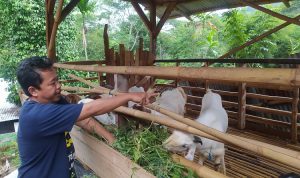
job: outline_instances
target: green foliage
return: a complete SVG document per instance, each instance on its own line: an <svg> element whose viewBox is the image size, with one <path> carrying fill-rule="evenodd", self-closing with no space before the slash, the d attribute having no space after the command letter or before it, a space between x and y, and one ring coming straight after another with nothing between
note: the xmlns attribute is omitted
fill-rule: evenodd
<svg viewBox="0 0 300 178"><path fill-rule="evenodd" d="M225 22L224 39L227 44L228 49L232 49L232 48L240 46L242 44L247 41L248 37L246 34L245 18L244 15L237 10L236 9L227 12L223 14L224 22ZM246 52L243 50L236 53L231 57L236 58L242 58L246 56Z"/></svg>
<svg viewBox="0 0 300 178"><path fill-rule="evenodd" d="M20 162L19 157L18 148L16 140L16 133L9 133L5 134L0 134L0 160L5 160L7 157L11 167L17 168L18 166L19 168Z"/></svg>
<svg viewBox="0 0 300 178"><path fill-rule="evenodd" d="M85 15L84 14L91 12L95 9L96 3L94 2L89 2L89 0L80 0L77 6L79 9L81 13L81 14Z"/></svg>
<svg viewBox="0 0 300 178"><path fill-rule="evenodd" d="M32 56L45 56L46 54L45 9L43 1L34 1L16 0L14 1L0 1L0 24L1 28L0 35L0 57L1 61L0 66L0 78L3 78L9 82L10 93L8 99L11 103L19 104L19 100L17 95L16 74L15 74L18 63L23 59ZM61 61L76 60L77 52L77 47L74 42L75 40L75 33L72 20L73 20L71 15L60 26L57 36L57 54Z"/></svg>
<svg viewBox="0 0 300 178"><path fill-rule="evenodd" d="M169 135L166 129L158 127L153 125L148 128L143 128L138 130L134 129L134 125L128 125L130 126L119 130L115 133L117 140L114 144L113 147L122 153L147 170L152 173L157 177L162 178L170 177L175 178L190 177L188 178L197 177L191 170L187 175L183 173L188 171L182 166L173 162L168 151L162 147L162 143Z"/></svg>

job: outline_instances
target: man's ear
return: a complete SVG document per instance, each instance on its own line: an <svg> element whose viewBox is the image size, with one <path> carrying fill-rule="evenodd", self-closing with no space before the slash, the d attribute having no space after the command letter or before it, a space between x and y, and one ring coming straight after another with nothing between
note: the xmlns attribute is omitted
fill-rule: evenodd
<svg viewBox="0 0 300 178"><path fill-rule="evenodd" d="M37 94L38 89L32 86L31 85L28 89L28 91L32 96L36 97L38 93Z"/></svg>

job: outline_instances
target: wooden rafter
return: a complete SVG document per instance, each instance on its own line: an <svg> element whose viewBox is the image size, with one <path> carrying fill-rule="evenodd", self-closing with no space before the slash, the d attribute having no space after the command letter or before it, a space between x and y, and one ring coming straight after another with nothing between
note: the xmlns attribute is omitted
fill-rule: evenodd
<svg viewBox="0 0 300 178"><path fill-rule="evenodd" d="M57 30L59 25L74 8L78 3L81 0L72 0L67 4L65 8L63 8L63 5L64 1L62 0L59 1L55 17L54 19L54 9L56 1L57 0L45 0L46 14L46 41L48 57L52 60L55 61L56 56L55 45Z"/></svg>
<svg viewBox="0 0 300 178"><path fill-rule="evenodd" d="M282 1L288 9L290 6L289 0L282 0Z"/></svg>
<svg viewBox="0 0 300 178"><path fill-rule="evenodd" d="M54 19L53 14L55 3L57 1L53 0L45 0L46 16L46 44L47 48L48 48L51 36L52 29L53 27Z"/></svg>
<svg viewBox="0 0 300 178"><path fill-rule="evenodd" d="M174 2L172 3L170 3L167 7L162 17L157 25L155 33L156 37L158 35L164 24L173 10L176 6L176 3Z"/></svg>
<svg viewBox="0 0 300 178"><path fill-rule="evenodd" d="M134 8L142 20L149 31L151 31L151 27L149 19L147 17L137 2L135 0L134 2L132 1L131 3Z"/></svg>
<svg viewBox="0 0 300 178"><path fill-rule="evenodd" d="M54 20L53 27L52 27L50 40L48 48L48 56L51 60L55 61L56 59L55 44L57 31L59 23L61 17L62 7L63 9L63 4L64 0L60 0L57 8L56 15L55 19Z"/></svg>
<svg viewBox="0 0 300 178"><path fill-rule="evenodd" d="M81 0L71 0L71 3L70 1L62 11L61 16L59 23L61 23L66 17L76 6L79 2Z"/></svg>
<svg viewBox="0 0 300 178"><path fill-rule="evenodd" d="M230 50L230 51L223 55L218 58L221 59L226 58L240 50L255 43L256 42L257 42L269 35L274 33L291 24L290 22L286 22L282 24L264 33L245 43L240 46L234 48ZM300 19L300 15L298 15L298 16L293 19L295 19L299 20Z"/></svg>
<svg viewBox="0 0 300 178"><path fill-rule="evenodd" d="M288 17L273 11L266 8L260 6L247 0L239 0L240 2L253 8L259 10L272 16L278 18L287 22L294 23L292 24L300 25L300 21L296 19Z"/></svg>
<svg viewBox="0 0 300 178"><path fill-rule="evenodd" d="M185 11L183 10L181 6L177 6L176 9L180 14L189 20L192 21L192 19L191 19L189 14Z"/></svg>

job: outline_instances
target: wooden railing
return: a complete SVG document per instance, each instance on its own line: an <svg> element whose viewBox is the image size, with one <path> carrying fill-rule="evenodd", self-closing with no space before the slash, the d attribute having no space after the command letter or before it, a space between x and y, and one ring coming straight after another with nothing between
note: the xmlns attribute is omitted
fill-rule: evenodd
<svg viewBox="0 0 300 178"><path fill-rule="evenodd" d="M298 113L298 100L297 94L298 88L295 89L291 88L285 91L292 91L296 97L292 97L274 96L267 95L254 93L250 93L246 92L248 87L245 83L241 90L241 88L236 82L229 86L235 86L240 91L230 91L216 90L212 89L212 91L219 94L223 97L232 97L233 101L229 101L223 100L223 106L227 111L229 116L238 128L242 129L246 128L246 125L250 122L258 124L268 125L272 127L279 127L286 128L290 129L290 136L291 140L295 143L297 142L298 134L297 130L300 129L300 124L296 122L298 117L300 117L300 113ZM194 117L198 115L201 109L201 105L196 103L201 103L203 96L206 90L204 87L197 87L183 86L177 85L184 89L188 93L198 92L202 94L196 96L192 95L188 95L188 102L186 105L187 112ZM282 110L261 106L246 103L246 100L250 100L253 99L258 99L264 101L268 101L271 103L284 103L292 105L292 109L287 111L288 110ZM290 118L290 122L283 121L255 115L250 112L255 113L262 113L262 115L269 114L273 116L286 116ZM155 86L166 87L174 86L176 85L164 84L158 84ZM287 135L280 133L283 131L274 131L275 135ZM264 86L260 86L261 89Z"/></svg>

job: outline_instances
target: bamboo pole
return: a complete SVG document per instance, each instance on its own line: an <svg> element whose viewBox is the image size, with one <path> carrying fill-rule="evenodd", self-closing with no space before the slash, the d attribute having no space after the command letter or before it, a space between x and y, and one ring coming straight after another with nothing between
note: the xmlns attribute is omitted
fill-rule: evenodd
<svg viewBox="0 0 300 178"><path fill-rule="evenodd" d="M218 139L218 138L201 131L181 122L168 118L163 118L147 113L121 106L121 107L115 109L114 111L129 115L134 117L164 125L172 128L186 132L203 137L217 141L232 144L232 143L225 140L225 141ZM252 151L263 156L267 156L266 155L262 153L266 151L273 152L277 152L273 154L279 155L285 159L288 160L292 158L297 159L300 163L300 153L290 150L271 145L261 142L229 134L225 134L242 141L246 143L246 146L244 146L247 150ZM63 90L72 91L85 91L103 93L107 93L109 92L104 90L98 89L89 89L78 87L67 87L63 86L62 88ZM258 149L250 150L246 148L249 147L256 147L260 149ZM279 159L273 158L270 159L278 160ZM250 145L254 144L254 146Z"/></svg>
<svg viewBox="0 0 300 178"><path fill-rule="evenodd" d="M55 63L54 66L57 67L67 69L87 71L100 72L122 74L148 75L150 76L163 77L184 79L199 80L212 80L229 81L236 82L257 83L267 85L273 85L296 86L300 86L300 69L269 69L233 68L210 68L178 67L167 67L145 66L93 66L71 65L63 64L59 63Z"/></svg>
<svg viewBox="0 0 300 178"><path fill-rule="evenodd" d="M297 152L279 147L254 140L249 139L237 136L231 135L232 136L237 138L238 139L243 140L246 142L248 142L257 146L261 146L278 152L281 154L285 154L292 157L300 160L300 152ZM218 141L223 142L225 141L224 140L220 140L220 139L201 131L196 129L196 130L192 128L186 127L186 123L182 125L182 123L177 121L178 120L171 120L178 124L176 125L175 123L175 125L169 122L162 123L163 121L156 120L156 122L170 127L184 131L207 138ZM93 90L95 90L99 92L100 93L112 93L110 90L100 86L98 86L95 84L82 78L76 76L72 74L69 74L70 77L77 80L82 82L94 88ZM150 118L151 122L155 122L155 121ZM146 117L147 119L147 115L143 115L145 119ZM74 87L76 91L78 88ZM119 94L116 92L112 94ZM226 141L224 142L227 143L231 143ZM169 110L168 113L172 113ZM142 115L139 115L135 117L138 117ZM89 89L87 91L91 90L93 89ZM157 107L159 106L151 105ZM177 114L173 113L174 114L178 116ZM159 110L156 111L160 112Z"/></svg>
<svg viewBox="0 0 300 178"><path fill-rule="evenodd" d="M214 129L208 127L195 121L189 119L179 115L171 112L160 107L151 104L146 107L155 110L172 118L176 120L189 126L191 126L219 139L231 144L253 152L263 156L277 161L288 165L295 168L300 169L300 160L286 155L276 151L263 147L259 145L251 144L249 144L249 142L237 138L225 133L223 133Z"/></svg>
<svg viewBox="0 0 300 178"><path fill-rule="evenodd" d="M202 166L198 164L188 160L178 155L174 154L173 153L172 158L175 162L185 166L186 167L190 168L194 171L196 172L199 177L208 178L226 178L227 176L213 170L205 166Z"/></svg>

